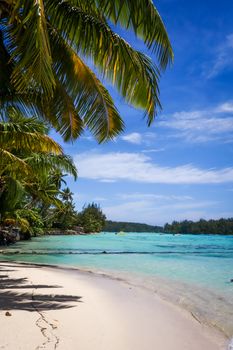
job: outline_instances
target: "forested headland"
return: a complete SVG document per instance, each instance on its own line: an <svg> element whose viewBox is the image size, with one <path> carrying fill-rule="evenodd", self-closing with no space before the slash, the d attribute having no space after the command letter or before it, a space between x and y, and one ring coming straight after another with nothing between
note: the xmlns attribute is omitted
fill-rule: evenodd
<svg viewBox="0 0 233 350"><path fill-rule="evenodd" d="M199 221L195 222L187 220L181 221L182 222L174 221L173 220L172 224L168 224L168 223L164 225L164 230L162 230L166 233L170 233L193 234L216 234L233 235L233 218L227 218L229 219L220 218L222 219L214 220L213 219L206 221L208 220L200 219Z"/></svg>
<svg viewBox="0 0 233 350"><path fill-rule="evenodd" d="M117 232L121 231L128 232L161 232L163 231L163 227L161 226L154 226L146 224L141 223L125 222L119 222L108 220L105 222L104 231L111 232Z"/></svg>
<svg viewBox="0 0 233 350"><path fill-rule="evenodd" d="M233 235L233 218L226 219L222 218L218 220L208 220L201 219L196 222L189 220L179 221L173 221L171 224L167 223L163 226L156 226L139 223L127 222L106 221L105 225L103 229L108 232L117 232L121 231L128 232L147 232L156 233L187 234L214 234Z"/></svg>

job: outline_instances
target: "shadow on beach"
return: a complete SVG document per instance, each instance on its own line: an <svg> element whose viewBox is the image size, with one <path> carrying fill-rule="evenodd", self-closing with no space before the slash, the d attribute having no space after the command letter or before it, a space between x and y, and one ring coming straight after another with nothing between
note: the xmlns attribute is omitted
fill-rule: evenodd
<svg viewBox="0 0 233 350"><path fill-rule="evenodd" d="M4 265L4 267L0 266L0 310L22 310L34 312L37 311L42 311L57 310L71 308L75 306L77 302L81 302L81 296L76 296L64 294L65 295L52 293L57 289L62 287L58 285L38 284L33 284L26 278L12 278L5 272L16 271L3 268L8 265ZM45 291L43 290L48 289L50 294L44 294L37 293L41 290Z"/></svg>

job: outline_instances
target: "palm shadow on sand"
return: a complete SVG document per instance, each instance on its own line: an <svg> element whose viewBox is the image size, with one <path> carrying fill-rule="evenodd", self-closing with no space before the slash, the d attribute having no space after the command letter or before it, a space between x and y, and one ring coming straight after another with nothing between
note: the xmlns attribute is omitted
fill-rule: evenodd
<svg viewBox="0 0 233 350"><path fill-rule="evenodd" d="M77 302L81 302L81 296L77 296L65 294L59 294L51 293L51 289L54 289L54 293L58 288L62 287L58 285L38 284L31 284L27 278L12 278L7 274L5 269L1 267L0 272L0 310L22 310L34 312L37 311L44 311L65 309L75 307L77 304ZM50 288L49 294L39 294L39 289L44 290Z"/></svg>

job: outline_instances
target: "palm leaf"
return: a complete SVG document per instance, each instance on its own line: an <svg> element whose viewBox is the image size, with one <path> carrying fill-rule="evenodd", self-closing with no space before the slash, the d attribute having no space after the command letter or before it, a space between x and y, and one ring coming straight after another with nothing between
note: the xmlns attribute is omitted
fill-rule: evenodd
<svg viewBox="0 0 233 350"><path fill-rule="evenodd" d="M55 30L50 31L51 43L51 47L54 63L55 72L73 100L75 109L77 110L79 115L83 117L85 125L91 130L99 142L113 137L123 130L123 122L118 112L110 95L95 75L90 69L76 53Z"/></svg>
<svg viewBox="0 0 233 350"><path fill-rule="evenodd" d="M143 54L135 50L124 40L112 31L105 21L101 17L93 16L79 8L71 5L65 1L54 0L53 2L47 0L45 3L45 8L50 20L51 25L59 31L61 36L73 45L76 51L94 60L95 65L99 68L103 75L115 85L128 102L138 107L145 109L149 125L152 121L161 105L158 98L159 92L158 85L159 75L159 71L149 58Z"/></svg>
<svg viewBox="0 0 233 350"><path fill-rule="evenodd" d="M20 181L19 181L15 178L11 176L6 176L4 177L5 183L5 187L3 192L0 196L1 197L1 201L0 212L4 212L15 208L15 207L22 195L24 191L24 189Z"/></svg>
<svg viewBox="0 0 233 350"><path fill-rule="evenodd" d="M57 207L58 207L62 206L62 202L56 197L58 193L58 192L55 185L53 184L42 183L39 181L25 181L25 182L24 186L26 191L31 194L32 198L31 202L29 204L30 206L35 205L35 203L42 201L45 204L53 205Z"/></svg>
<svg viewBox="0 0 233 350"><path fill-rule="evenodd" d="M133 29L136 36L141 37L149 49L156 53L160 67L164 69L167 65L173 61L173 51L163 22L152 0L85 0L87 1L79 0L71 0L69 2L87 12L95 15L100 13L108 19L115 25L119 24L124 28L129 29Z"/></svg>
<svg viewBox="0 0 233 350"><path fill-rule="evenodd" d="M48 131L47 130L46 126L35 117L25 118L18 109L12 107L7 109L7 113L8 121L0 122L0 148L4 149L8 151L16 151L20 150L24 152L24 154L30 152L38 152L47 153L62 154L62 149L60 145L47 135L44 133Z"/></svg>
<svg viewBox="0 0 233 350"><path fill-rule="evenodd" d="M42 135L39 133L34 132L30 133L31 132L9 131L0 131L0 148L6 147L10 150L24 150L24 151L48 153L49 152L57 154L61 154L62 150L61 146L56 143L53 139L46 135ZM1 130L1 124L0 127Z"/></svg>
<svg viewBox="0 0 233 350"><path fill-rule="evenodd" d="M159 63L162 68L166 68L167 64L171 63L173 59L173 51L163 22L157 10L154 5L152 0L96 0L98 8L102 11L104 15L108 18L115 24L120 23L122 27L129 29L133 29L136 35L142 38L150 50L156 53Z"/></svg>
<svg viewBox="0 0 233 350"><path fill-rule="evenodd" d="M83 131L83 123L78 110L76 110L73 100L66 90L62 83L56 78L56 86L53 97L50 101L49 106L47 106L46 117L51 123L54 128L62 135L65 141L76 139L79 135L80 136Z"/></svg>
<svg viewBox="0 0 233 350"><path fill-rule="evenodd" d="M13 67L11 62L10 64L10 56L6 48L4 41L3 33L3 29L1 30L0 31L0 104L2 100L2 97L9 93L11 89L11 88L10 78L12 73Z"/></svg>
<svg viewBox="0 0 233 350"><path fill-rule="evenodd" d="M46 18L44 10L43 0L23 0L16 2L10 18L11 27L10 32L10 39L9 46L12 57L15 63L15 67L11 76L12 83L18 92L26 92L34 86L34 92L41 92L46 97L52 97L55 83L52 68L52 61L49 42L47 32Z"/></svg>
<svg viewBox="0 0 233 350"><path fill-rule="evenodd" d="M14 173L14 174L18 172L19 171L23 174L25 175L29 173L30 172L30 168L26 162L22 159L16 156L10 152L0 147L0 175L4 174L6 171L11 174Z"/></svg>
<svg viewBox="0 0 233 350"><path fill-rule="evenodd" d="M51 169L55 170L59 170L62 172L66 172L72 175L75 179L76 181L77 177L77 170L73 162L72 158L64 154L60 155L46 154L41 154L35 153L24 159L27 164L32 168L35 174L48 174L51 170Z"/></svg>
<svg viewBox="0 0 233 350"><path fill-rule="evenodd" d="M144 110L148 125L152 122L160 107L158 82L161 68L165 68L172 60L173 56L172 49L163 23L151 0L27 0L15 1L4 1L1 14L0 43L0 69L4 71L1 76L0 83L0 98L1 118L5 119L5 111L9 105L18 105L27 114L32 106L38 115L50 121L55 128L62 134L65 140L74 139L81 134L84 125L89 127L99 142L115 136L123 129L123 123L108 92L90 69L86 65L81 57L92 60L103 76L113 83L127 102ZM134 31L157 56L158 62L158 67L146 56L135 50L124 40L111 29L109 22ZM66 46L67 61L64 54L60 52L64 62L59 58L59 51L55 46L60 40L60 47ZM65 62L72 63L72 70L68 65L65 71ZM73 70L74 78L69 78Z"/></svg>

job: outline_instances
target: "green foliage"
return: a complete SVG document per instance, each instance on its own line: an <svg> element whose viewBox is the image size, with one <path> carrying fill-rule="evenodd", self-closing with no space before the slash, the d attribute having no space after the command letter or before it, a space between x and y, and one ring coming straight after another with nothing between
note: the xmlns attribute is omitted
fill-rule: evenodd
<svg viewBox="0 0 233 350"><path fill-rule="evenodd" d="M105 225L103 229L104 231L109 232L117 232L121 231L128 232L163 232L163 227L158 226L154 226L140 223L124 222L106 221Z"/></svg>
<svg viewBox="0 0 233 350"><path fill-rule="evenodd" d="M89 128L99 142L112 138L123 130L124 124L114 103L109 93L91 69L87 66L86 62L92 62L102 76L112 83L129 103L144 110L148 125L152 122L161 106L159 99L159 89L158 85L160 74L173 60L173 54L170 42L165 27L159 14L151 0L68 0L64 1L56 0L23 0L19 1L2 1L0 15L1 26L0 35L0 68L1 74L0 89L1 95L0 100L3 114L6 106L10 104L17 105L23 112L35 110L37 114L47 119L60 134L67 140L77 138L82 132L85 127ZM119 26L126 30L133 30L136 36L142 39L147 47L155 54L158 62L154 63L149 57L136 50L112 29Z"/></svg>
<svg viewBox="0 0 233 350"><path fill-rule="evenodd" d="M35 209L22 209L17 211L19 216L27 220L29 224L29 229L24 233L26 233L30 236L34 236L41 235L44 233L44 225L43 220L39 212L39 210Z"/></svg>
<svg viewBox="0 0 233 350"><path fill-rule="evenodd" d="M62 203L62 205L58 208L54 209L52 217L52 225L50 226L62 229L68 229L72 228L75 224L77 220L77 213L75 209L75 206L73 202L73 194L68 187L59 192L59 195L61 199Z"/></svg>
<svg viewBox="0 0 233 350"><path fill-rule="evenodd" d="M105 223L106 217L103 213L101 209L97 204L93 203L91 204L86 205L88 206L84 206L82 211L78 215L78 224L81 225L86 233L93 233L102 231Z"/></svg>
<svg viewBox="0 0 233 350"><path fill-rule="evenodd" d="M222 218L218 220L211 220L205 221L207 220L201 219L196 222L186 220L181 222L173 221L171 225L167 223L164 227L164 232L172 233L193 234L219 234L232 235L233 233L233 218L225 219Z"/></svg>
<svg viewBox="0 0 233 350"><path fill-rule="evenodd" d="M63 173L66 172L73 175L76 180L77 175L77 171L71 157L65 155L59 145L47 135L47 129L41 122L34 118L25 118L18 109L9 109L4 122L0 122L0 208L1 220L11 226L17 226L28 238L32 235L42 234L44 226L47 224L47 216L51 208L58 208L63 211L63 216L70 212L70 208L65 211L63 203L59 198L61 185L63 181ZM67 202L66 207L72 204Z"/></svg>
<svg viewBox="0 0 233 350"><path fill-rule="evenodd" d="M196 222L186 220L179 222L174 220L171 224L165 223L164 227L160 226L153 226L145 224L125 222L106 221L105 225L103 230L109 232L117 232L121 231L130 232L150 232L167 233L171 233L178 234L176 233L189 234L218 234L233 235L233 218L226 219L222 219L216 220L211 220L207 221L203 219Z"/></svg>
<svg viewBox="0 0 233 350"><path fill-rule="evenodd" d="M28 221L31 227L32 226L39 228L43 228L44 226L44 224L41 216L38 209L22 209L17 212L23 217L28 220Z"/></svg>

